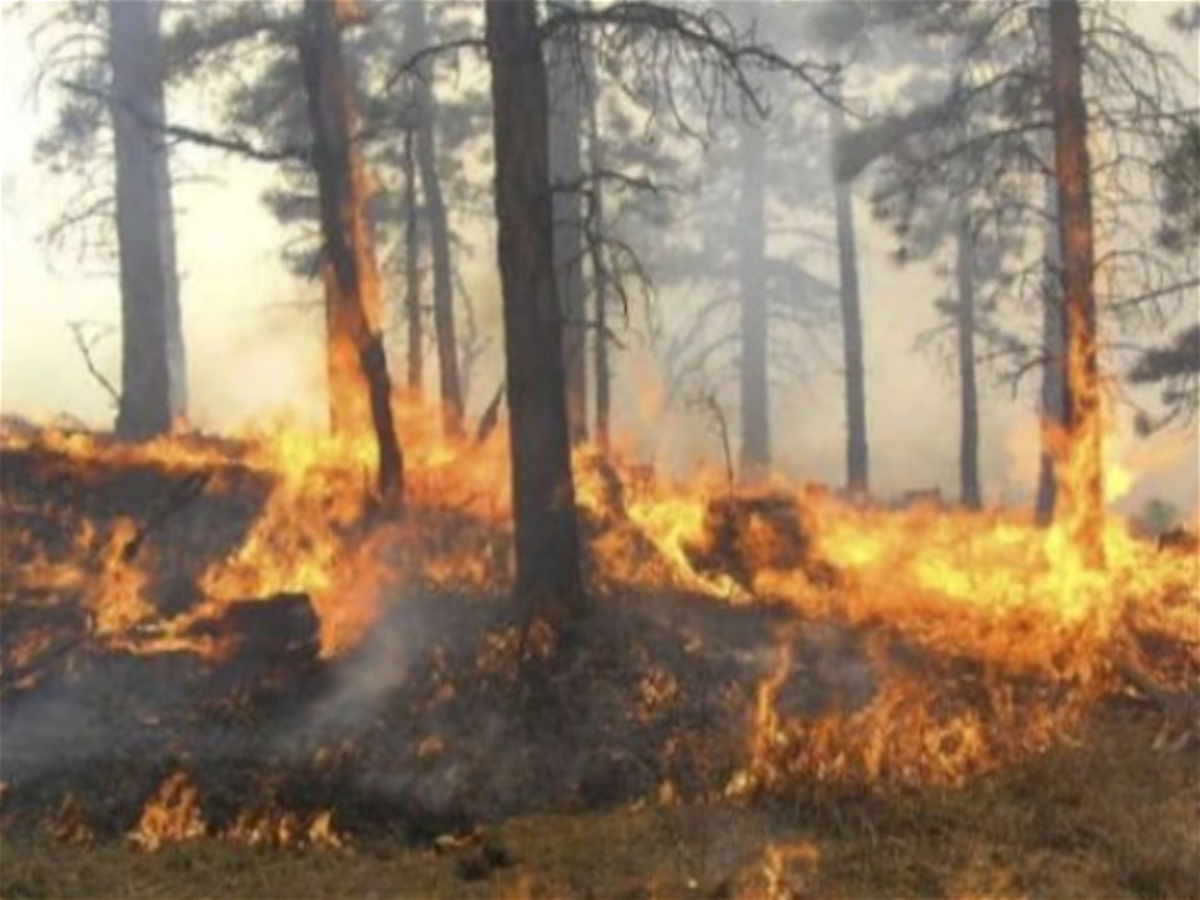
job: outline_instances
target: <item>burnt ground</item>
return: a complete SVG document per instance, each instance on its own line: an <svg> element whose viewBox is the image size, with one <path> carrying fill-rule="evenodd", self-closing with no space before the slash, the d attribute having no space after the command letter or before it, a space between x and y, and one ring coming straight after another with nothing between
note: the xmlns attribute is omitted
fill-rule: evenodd
<svg viewBox="0 0 1200 900"><path fill-rule="evenodd" d="M168 616L198 602L195 582L205 563L238 547L271 488L262 476L233 462L189 488L194 473L141 465L89 466L39 449L0 453L0 665L0 896L541 896L586 897L766 896L772 887L763 855L769 844L809 847L775 868L794 896L1200 896L1200 779L1194 752L1164 754L1151 749L1157 723L1136 705L1115 702L1098 710L1074 739L1020 765L969 781L968 786L887 793L798 783L789 791L733 801L725 790L747 761L747 724L757 685L775 667L778 629L796 622L783 607L728 605L672 591L601 590L598 618L568 667L518 666L517 624L504 602L415 583L398 588L381 619L353 651L327 662L316 655L311 609L301 596L236 609L220 626L243 643L219 662L186 651L137 655L92 639L79 584L29 591L16 575L35 552L70 559L79 520L154 522L157 510L186 499L143 537L156 551L147 593ZM870 701L877 685L863 635L835 623L802 623L793 640L794 668L777 701L789 716L853 710ZM149 797L176 772L195 785L206 836L153 854L138 853L128 842ZM225 839L245 817L277 822L290 816L298 846L252 847ZM326 811L347 847L303 847L307 825ZM927 678L963 678L963 660L921 660Z"/></svg>

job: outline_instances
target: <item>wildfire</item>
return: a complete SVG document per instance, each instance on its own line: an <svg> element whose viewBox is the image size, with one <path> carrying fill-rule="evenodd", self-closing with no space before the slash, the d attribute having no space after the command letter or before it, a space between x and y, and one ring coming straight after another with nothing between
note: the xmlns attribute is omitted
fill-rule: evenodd
<svg viewBox="0 0 1200 900"><path fill-rule="evenodd" d="M165 780L147 802L137 826L129 835L130 841L139 848L148 852L153 852L161 848L164 844L181 842L201 837L205 834L206 826L198 802L196 789L184 773L175 773Z"/></svg>
<svg viewBox="0 0 1200 900"><path fill-rule="evenodd" d="M732 795L773 788L800 774L830 782L951 783L1045 747L1069 732L1093 698L1111 688L1118 660L1129 658L1129 622L1191 641L1190 672L1200 671L1200 641L1194 640L1199 558L1194 552L1163 552L1113 517L1100 534L1107 566L1099 569L1079 553L1072 522L1039 529L1026 514L996 509L976 514L927 504L901 510L848 503L821 489L776 487L768 502L737 497L719 477L700 476L676 485L587 448L575 456L579 503L595 525L586 530L599 586L615 591L649 588L699 593L721 603L767 603L791 607L797 621L779 631L775 658L748 714L747 764L728 787ZM260 512L234 550L202 567L196 580L199 599L183 612L165 616L153 602L153 570L161 563L152 528L127 516L79 523L67 558L24 558L15 577L27 589L85 594L93 639L139 653L184 648L212 656L223 650L195 626L219 617L230 603L287 594L307 594L320 622L321 655L333 656L355 645L384 607L418 583L492 592L510 579L507 547L510 504L504 436L496 432L482 445L442 437L439 416L410 399L396 407L407 460L407 510L402 518L374 507L371 472L376 455L371 439L317 437L280 425L222 443L181 435L130 448L68 431L4 434L4 448L49 450L77 467L143 465L178 474L218 472L204 490L230 491L222 473L234 467L270 485ZM809 621L875 633L867 654L875 688L866 704L804 716L784 711L778 700L791 681L808 677L804 661L794 651ZM204 831L194 791L181 775L165 782L134 834L146 848ZM306 823L259 818L240 821L233 830L251 842L305 833L310 841L336 843L327 820ZM679 687L665 670L643 681L639 702L648 711L670 701Z"/></svg>

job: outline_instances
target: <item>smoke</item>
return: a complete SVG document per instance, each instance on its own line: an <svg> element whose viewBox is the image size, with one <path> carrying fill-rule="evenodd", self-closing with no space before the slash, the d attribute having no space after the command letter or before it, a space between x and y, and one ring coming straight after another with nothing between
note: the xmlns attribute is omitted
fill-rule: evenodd
<svg viewBox="0 0 1200 900"><path fill-rule="evenodd" d="M315 424L323 422L322 316L304 305L319 295L319 287L284 273L279 256L287 236L258 200L274 175L268 168L192 148L180 148L178 205L182 292L194 419L204 428L221 430L280 416ZM5 195L2 235L8 246L3 273L0 408L44 419L65 412L99 426L111 425L113 409L80 360L65 322L80 318L115 325L120 319L112 268L59 257L49 265L34 236L66 202L63 192L32 165L32 145L55 111L20 106L20 91L10 91L4 101L3 183L20 187L19 208ZM867 399L874 485L884 493L940 484L950 494L955 486L958 411L953 382L935 365L912 351L918 335L938 323L930 310L945 285L932 266L898 269L889 259L893 236L871 220L865 202L856 203L867 362ZM661 340L647 352L641 338L623 334L627 348L614 352L617 386L614 424L619 443L680 473L699 460L719 466L721 450L700 420L676 406L664 418L656 404L638 401L667 391L660 369L662 350L713 289L689 286L677 292L661 291L656 302L665 325ZM773 382L772 449L777 469L794 479L843 482L844 422L840 360L797 337L784 343L804 372L788 371ZM450 210L464 244L462 281L470 287L480 329L491 341L475 372L471 407L480 412L502 375L502 338L493 228L470 210ZM983 395L985 490L994 495L1012 487L1004 438L1017 421L1033 419L1033 397L997 389ZM837 176L852 179L880 155L936 120L936 103L866 129L853 128L836 149ZM858 4L814 4L805 41L836 48L852 42L862 27L863 11ZM824 228L813 203L783 197L801 177L794 168L777 161L770 172L773 205L797 210L783 229ZM33 63L21 22L14 22L3 34L5 76L13 85L27 83ZM1182 461L1155 480L1162 490L1194 498L1197 475ZM717 171L696 145L683 145L684 170L697 170L704 189ZM828 246L799 251L784 244L781 249L810 267L832 270ZM709 373L721 387L736 437L738 409L734 380L726 370ZM119 341L100 347L97 359L115 379L119 374ZM683 210L706 196L703 190L663 195ZM465 165L464 176L483 185L490 174L472 157ZM703 264L728 251L736 233L721 233ZM892 87L881 80L861 99L876 107ZM198 116L203 104L184 99L180 116ZM837 326L825 326L822 341L836 348ZM385 284L388 304L400 297L400 284ZM727 203L718 209L728 227L733 220ZM821 148L821 169L828 175L828 148ZM788 137L795 142L819 139L805 133Z"/></svg>

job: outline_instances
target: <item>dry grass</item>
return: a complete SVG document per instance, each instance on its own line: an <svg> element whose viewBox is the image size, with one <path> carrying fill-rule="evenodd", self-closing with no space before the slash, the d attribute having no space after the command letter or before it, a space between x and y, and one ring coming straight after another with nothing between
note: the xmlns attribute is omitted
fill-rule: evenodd
<svg viewBox="0 0 1200 900"><path fill-rule="evenodd" d="M804 844L812 848L805 865L775 874L778 896L857 898L907 897L1142 898L1200 898L1200 759L1153 752L1150 725L1126 710L1112 710L1097 718L1080 746L1057 750L1027 765L952 792L923 792L892 798L808 795L785 802L741 808L723 804L513 818L490 829L486 841L511 857L513 864L494 869L477 864L480 847L440 855L433 849L380 839L341 850L260 850L206 839L147 855L113 843L87 847L62 844L45 837L5 835L0 846L0 897L6 898L433 898L762 898L769 885L763 865L765 848Z"/></svg>

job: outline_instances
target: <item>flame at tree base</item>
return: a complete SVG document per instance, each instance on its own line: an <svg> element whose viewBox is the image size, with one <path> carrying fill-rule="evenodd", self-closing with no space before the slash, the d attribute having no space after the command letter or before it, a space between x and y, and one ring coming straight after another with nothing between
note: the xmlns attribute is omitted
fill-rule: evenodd
<svg viewBox="0 0 1200 900"><path fill-rule="evenodd" d="M637 467L580 450L575 467L596 592L601 594L672 593L707 602L755 605L789 612L748 713L745 764L726 787L732 796L787 790L800 781L880 787L957 783L1069 739L1096 700L1118 691L1122 666L1149 670L1156 679L1191 685L1199 678L1200 556L1194 551L1164 552L1113 518L1102 532L1107 568L1097 569L1079 554L1066 525L1042 530L1025 515L996 509L975 514L928 504L898 511L847 503L820 488L776 488L769 503L750 503L745 521L720 479L699 474L684 486L657 480ZM289 594L308 595L320 621L320 654L329 659L353 649L381 614L415 589L448 589L501 598L511 582L508 480L504 435L497 432L481 447L437 435L439 417L414 402L396 404L409 472L405 518L382 518L371 502L372 441L320 438L283 427L222 444L182 436L127 448L87 434L5 434L3 450L47 452L78 468L139 465L176 473L214 472L205 489L215 495L234 490L239 471L269 484L260 512L233 549L203 564L195 580L198 599L180 614L160 613L152 573L167 549L149 522L76 520L73 550L64 558L25 556L14 580L25 589L83 591L95 641L143 655L182 649L215 659L228 650L196 627L221 616L231 602ZM857 649L830 656L833 673L801 645L822 627L855 637ZM793 708L797 684L857 697L829 702L817 711ZM1146 639L1169 642L1170 658L1150 659ZM718 524L734 534L714 537ZM737 565L721 566L731 552Z"/></svg>

